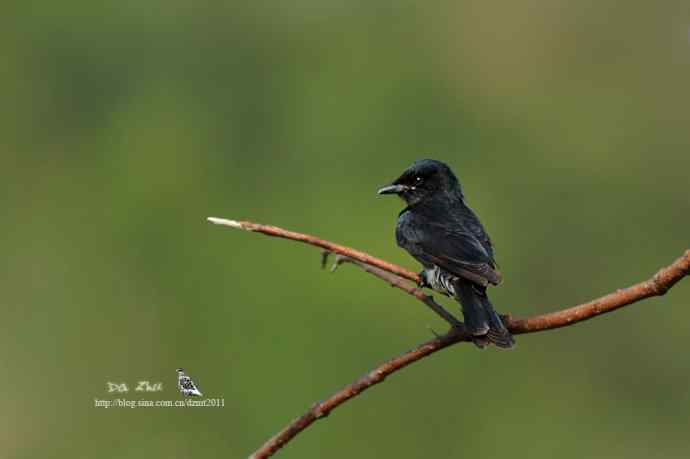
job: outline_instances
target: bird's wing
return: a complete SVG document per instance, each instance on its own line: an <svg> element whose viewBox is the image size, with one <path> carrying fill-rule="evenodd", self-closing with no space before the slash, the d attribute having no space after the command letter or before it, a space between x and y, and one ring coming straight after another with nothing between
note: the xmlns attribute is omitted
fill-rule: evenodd
<svg viewBox="0 0 690 459"><path fill-rule="evenodd" d="M438 224L429 223L421 225L400 225L396 233L398 244L425 265L434 264L451 273L467 279L484 286L491 284L497 285L501 280L501 275L495 268L492 255L477 238L472 232L460 227L448 227Z"/></svg>
<svg viewBox="0 0 690 459"><path fill-rule="evenodd" d="M462 213L463 211L463 226L469 230L477 239L489 255L494 269L497 265L494 258L494 251L493 244L489 236L486 232L475 213L468 206L463 206Z"/></svg>

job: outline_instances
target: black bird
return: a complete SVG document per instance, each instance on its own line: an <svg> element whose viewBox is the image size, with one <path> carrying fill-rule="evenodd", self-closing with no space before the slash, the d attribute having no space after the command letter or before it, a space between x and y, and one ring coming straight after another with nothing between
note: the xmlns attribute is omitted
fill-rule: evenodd
<svg viewBox="0 0 690 459"><path fill-rule="evenodd" d="M420 273L421 285L454 298L461 304L466 326L477 346L483 348L490 342L501 348L510 348L514 346L514 339L504 325L487 297L486 289L489 284L496 285L501 281L501 274L497 271L491 240L474 212L466 205L459 181L449 167L440 161L426 159L416 161L391 184L380 189L377 194L398 194L408 206L400 212L396 228L396 242L424 266L424 270Z"/></svg>

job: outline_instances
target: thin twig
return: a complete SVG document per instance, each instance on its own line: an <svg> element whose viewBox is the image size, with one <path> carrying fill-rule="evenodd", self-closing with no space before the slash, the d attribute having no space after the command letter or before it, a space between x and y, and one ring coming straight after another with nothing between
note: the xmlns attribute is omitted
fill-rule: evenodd
<svg viewBox="0 0 690 459"><path fill-rule="evenodd" d="M523 334L569 326L650 297L663 295L679 281L690 273L690 250L686 250L684 254L670 265L659 270L652 278L593 300L567 309L523 319L514 319L508 316L504 317L505 326L514 334ZM288 426L266 442L263 446L253 453L251 458L257 459L271 456L299 433L318 419L327 415L335 408L372 386L381 382L389 375L414 362L456 343L469 340L470 336L461 328L452 328L449 332L424 343L415 348L385 362L359 379L346 386L325 400L314 405L304 414L291 422ZM365 253L308 235L287 231L277 227L248 222L244 222L214 218L208 218L213 223L300 241L317 246L414 282L419 280L417 275L398 266L371 256ZM405 291L424 301L406 288L418 290L405 285ZM387 281L387 278L374 274Z"/></svg>

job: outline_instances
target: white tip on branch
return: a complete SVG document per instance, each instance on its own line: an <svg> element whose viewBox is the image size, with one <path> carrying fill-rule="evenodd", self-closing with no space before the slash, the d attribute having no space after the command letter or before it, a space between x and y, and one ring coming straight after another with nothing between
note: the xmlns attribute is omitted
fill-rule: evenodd
<svg viewBox="0 0 690 459"><path fill-rule="evenodd" d="M213 217L207 217L207 221L214 224L219 225L227 226L229 227L241 229L245 229L242 224L238 221L221 218Z"/></svg>

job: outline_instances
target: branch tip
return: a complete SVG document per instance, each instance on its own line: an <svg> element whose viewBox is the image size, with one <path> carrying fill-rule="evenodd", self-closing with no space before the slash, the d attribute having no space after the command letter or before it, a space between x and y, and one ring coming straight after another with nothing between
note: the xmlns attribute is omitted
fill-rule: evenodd
<svg viewBox="0 0 690 459"><path fill-rule="evenodd" d="M246 229L242 224L242 223L238 221L215 217L207 217L207 221L213 224L226 226L234 228L242 229Z"/></svg>
<svg viewBox="0 0 690 459"><path fill-rule="evenodd" d="M324 269L327 267L328 259L331 253L333 253L328 250L325 249L321 251L321 268Z"/></svg>

